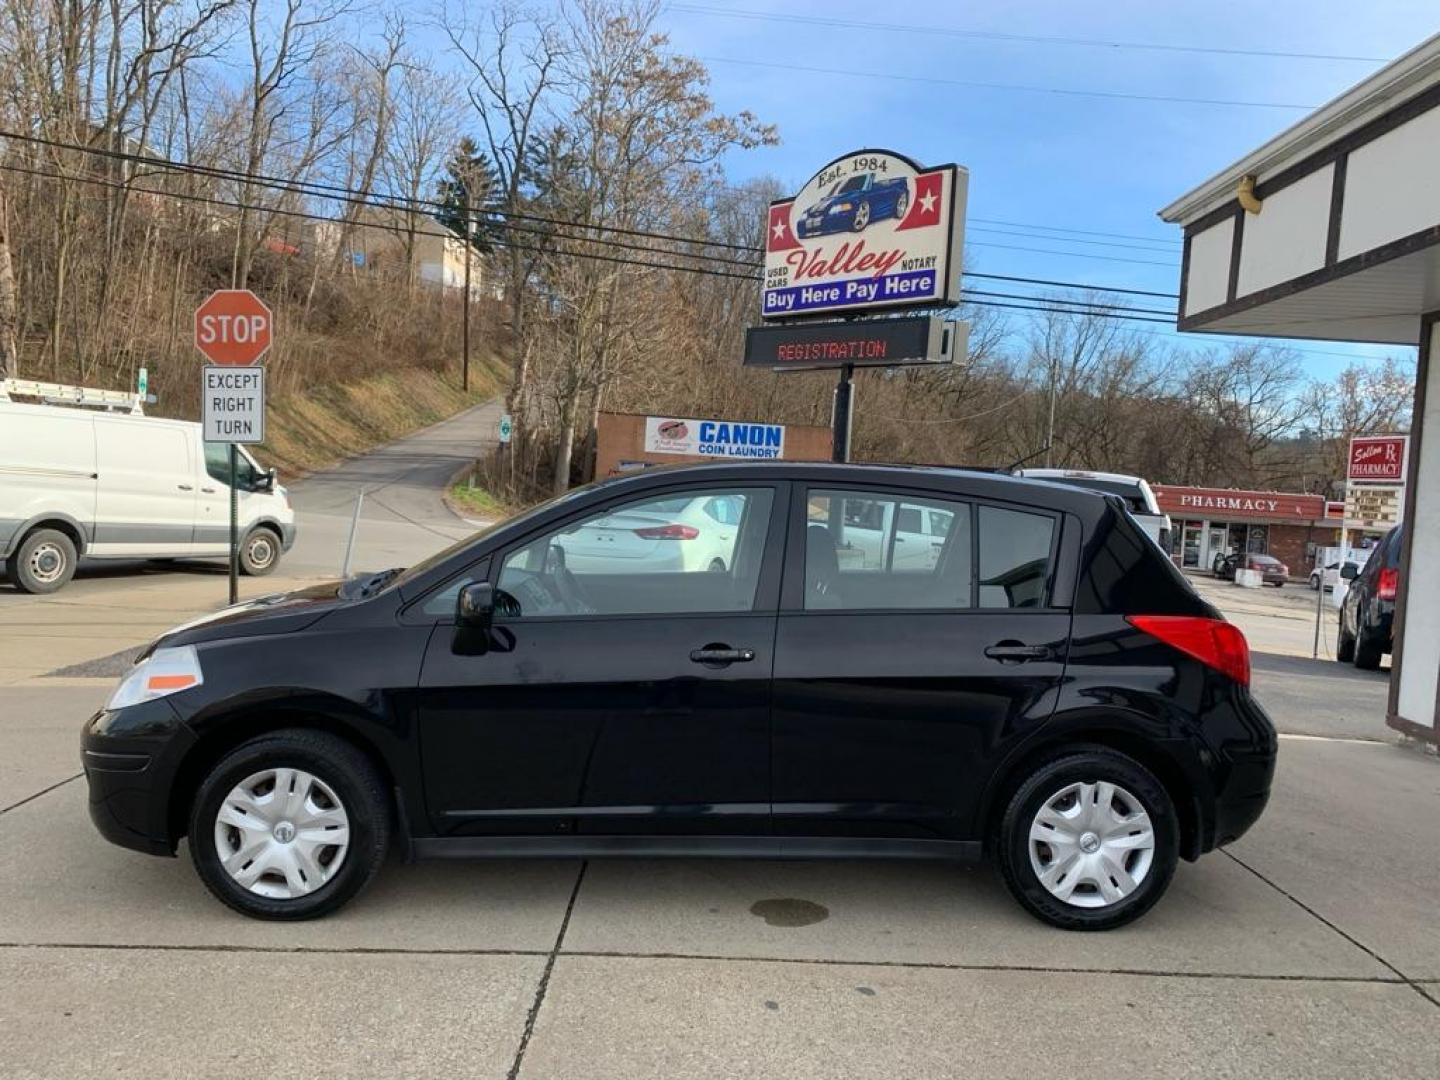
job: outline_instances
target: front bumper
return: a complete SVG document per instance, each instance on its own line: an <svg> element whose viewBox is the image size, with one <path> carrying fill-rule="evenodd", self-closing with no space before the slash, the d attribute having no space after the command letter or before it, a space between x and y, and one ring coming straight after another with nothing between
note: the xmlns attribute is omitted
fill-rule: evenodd
<svg viewBox="0 0 1440 1080"><path fill-rule="evenodd" d="M156 855L174 855L177 839L169 818L172 787L181 760L196 740L192 732L182 723L166 698L114 711L100 710L86 722L82 732L81 758L89 791L89 814L101 835L117 845Z"/></svg>
<svg viewBox="0 0 1440 1080"><path fill-rule="evenodd" d="M297 527L292 521L291 523L279 523L282 553L288 552L292 547L296 539Z"/></svg>

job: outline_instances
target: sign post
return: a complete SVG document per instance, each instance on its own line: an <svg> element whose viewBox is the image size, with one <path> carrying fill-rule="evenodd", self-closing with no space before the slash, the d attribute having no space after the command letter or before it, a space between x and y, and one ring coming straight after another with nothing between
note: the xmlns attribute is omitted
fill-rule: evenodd
<svg viewBox="0 0 1440 1080"><path fill-rule="evenodd" d="M211 362L202 369L202 421L204 442L228 443L229 489L229 604L238 603L239 538L238 533L238 443L258 443L264 440L265 398L264 368L256 366L271 344L274 320L267 306L248 290L218 290L200 304L195 313L195 347Z"/></svg>
<svg viewBox="0 0 1440 1080"><path fill-rule="evenodd" d="M858 150L827 163L795 196L769 204L760 315L766 322L811 320L806 326L759 326L748 331L744 364L782 370L839 369L833 416L833 461L849 461L854 404L854 367L952 362L966 353L959 327L931 316L853 321L861 317L910 309L950 307L959 303L968 171L954 164L928 168L891 150ZM814 324L816 317L848 320Z"/></svg>

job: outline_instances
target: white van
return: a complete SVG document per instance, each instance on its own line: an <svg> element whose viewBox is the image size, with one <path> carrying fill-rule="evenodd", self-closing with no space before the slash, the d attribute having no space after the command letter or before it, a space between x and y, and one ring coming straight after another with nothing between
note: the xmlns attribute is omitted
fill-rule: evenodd
<svg viewBox="0 0 1440 1080"><path fill-rule="evenodd" d="M1120 496L1126 503L1132 516L1143 531L1169 555L1171 542L1172 524L1170 517L1160 509L1153 491L1145 480L1137 476L1084 470L1045 468L1024 468L1016 471L1016 475L1089 489Z"/></svg>
<svg viewBox="0 0 1440 1080"><path fill-rule="evenodd" d="M73 576L77 558L158 559L228 556L229 547L229 471L227 446L202 442L200 424L142 416L136 396L15 380L0 380L0 550L10 582L26 593L53 592ZM270 573L295 539L294 515L284 488L241 446L238 456L238 513L241 569L252 576ZM15 400L21 396L51 403L29 404Z"/></svg>

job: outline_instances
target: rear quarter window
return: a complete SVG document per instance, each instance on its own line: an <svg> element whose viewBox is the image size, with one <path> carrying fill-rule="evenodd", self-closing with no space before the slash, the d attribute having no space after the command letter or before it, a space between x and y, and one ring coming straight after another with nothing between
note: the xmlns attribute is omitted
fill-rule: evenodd
<svg viewBox="0 0 1440 1080"><path fill-rule="evenodd" d="M1218 613L1200 597L1193 586L1174 564L1128 515L1115 512L1100 517L1093 527L1087 526L1082 545L1082 558L1074 609L1077 614L1176 614L1218 617Z"/></svg>

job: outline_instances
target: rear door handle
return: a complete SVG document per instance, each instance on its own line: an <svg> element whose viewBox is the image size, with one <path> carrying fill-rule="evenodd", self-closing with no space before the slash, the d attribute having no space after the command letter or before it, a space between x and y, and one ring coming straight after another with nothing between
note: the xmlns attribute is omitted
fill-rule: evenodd
<svg viewBox="0 0 1440 1080"><path fill-rule="evenodd" d="M1015 641L1003 641L986 648L983 653L989 658L1005 662L1021 662L1029 660L1050 659L1054 654L1052 647L1043 645L1031 646Z"/></svg>
<svg viewBox="0 0 1440 1080"><path fill-rule="evenodd" d="M692 662L713 666L722 666L738 662L749 662L754 660L756 655L754 649L734 648L723 645L708 645L702 648L692 650L689 655Z"/></svg>

